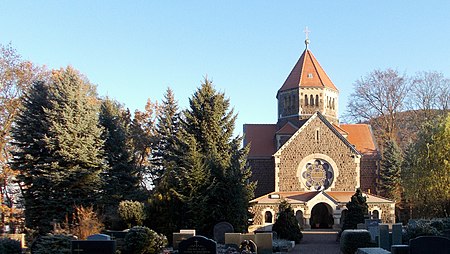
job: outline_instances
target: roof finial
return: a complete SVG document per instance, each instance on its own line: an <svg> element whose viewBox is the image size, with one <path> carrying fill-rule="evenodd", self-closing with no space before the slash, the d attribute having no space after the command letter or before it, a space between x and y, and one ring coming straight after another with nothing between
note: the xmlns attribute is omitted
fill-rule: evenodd
<svg viewBox="0 0 450 254"><path fill-rule="evenodd" d="M308 46L310 42L309 37L309 33L312 32L308 29L307 25L304 31L304 32L306 36L305 42L306 48L307 50L308 48Z"/></svg>

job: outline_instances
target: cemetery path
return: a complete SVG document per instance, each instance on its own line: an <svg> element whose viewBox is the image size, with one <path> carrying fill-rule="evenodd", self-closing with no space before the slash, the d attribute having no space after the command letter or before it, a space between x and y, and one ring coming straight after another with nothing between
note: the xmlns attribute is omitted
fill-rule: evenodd
<svg viewBox="0 0 450 254"><path fill-rule="evenodd" d="M295 246L295 248L289 253L312 254L340 254L339 242L336 241L337 237L337 231L332 231L313 230L309 231L303 231L303 238L301 242Z"/></svg>

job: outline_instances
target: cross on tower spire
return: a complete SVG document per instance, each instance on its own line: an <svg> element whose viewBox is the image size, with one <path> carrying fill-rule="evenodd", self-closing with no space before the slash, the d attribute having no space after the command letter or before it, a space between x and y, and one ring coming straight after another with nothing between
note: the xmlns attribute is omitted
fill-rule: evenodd
<svg viewBox="0 0 450 254"><path fill-rule="evenodd" d="M306 36L305 43L307 50L308 48L308 46L310 42L309 37L309 33L311 32L306 25L304 32Z"/></svg>

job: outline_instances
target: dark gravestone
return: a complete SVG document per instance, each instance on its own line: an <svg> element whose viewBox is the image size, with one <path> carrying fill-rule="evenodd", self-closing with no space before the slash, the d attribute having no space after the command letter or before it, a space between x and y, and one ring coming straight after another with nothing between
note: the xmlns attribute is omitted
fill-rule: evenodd
<svg viewBox="0 0 450 254"><path fill-rule="evenodd" d="M225 233L234 233L234 228L230 223L226 222L220 222L214 226L214 240L219 243L224 244L225 242Z"/></svg>
<svg viewBox="0 0 450 254"><path fill-rule="evenodd" d="M101 241L91 240L86 241L80 240L76 240L72 242L71 254L100 254L98 253L104 254L115 254L116 248L116 242L111 240L105 240Z"/></svg>
<svg viewBox="0 0 450 254"><path fill-rule="evenodd" d="M109 235L103 234L93 234L95 235L91 235L87 237L87 240L111 240L111 237Z"/></svg>
<svg viewBox="0 0 450 254"><path fill-rule="evenodd" d="M433 253L446 254L450 254L450 239L444 237L436 236L421 236L410 240L410 246L409 251L410 249L410 254L424 254Z"/></svg>
<svg viewBox="0 0 450 254"><path fill-rule="evenodd" d="M215 241L202 236L195 236L185 240L181 241L179 244L178 249L178 253L181 254L216 254L217 252L217 248L216 243Z"/></svg>
<svg viewBox="0 0 450 254"><path fill-rule="evenodd" d="M125 242L125 237L128 232L126 231L115 231L109 230L105 232L104 233L104 234L109 235L111 240L115 240L116 242L116 247L118 250L122 250L124 248Z"/></svg>

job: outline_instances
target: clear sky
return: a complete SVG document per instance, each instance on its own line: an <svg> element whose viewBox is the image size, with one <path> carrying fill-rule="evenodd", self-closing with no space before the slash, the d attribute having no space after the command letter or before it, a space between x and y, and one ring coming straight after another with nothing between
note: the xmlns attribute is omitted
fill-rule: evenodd
<svg viewBox="0 0 450 254"><path fill-rule="evenodd" d="M61 1L0 1L0 44L10 43L26 59L51 68L58 68L71 65L82 72L97 86L99 95L112 97L122 103L132 111L143 108L148 98L160 101L167 87L172 87L182 109L187 107L188 99L199 86L205 75L212 79L217 90L225 92L238 115L237 133L241 132L243 123L275 123L277 115L275 95L305 48L303 31L306 25L310 29L311 50L340 92L340 113L344 113L354 81L375 69L394 68L411 76L418 71L437 70L450 78L450 1L268 1L264 0L220 1L105 1Z"/></svg>

